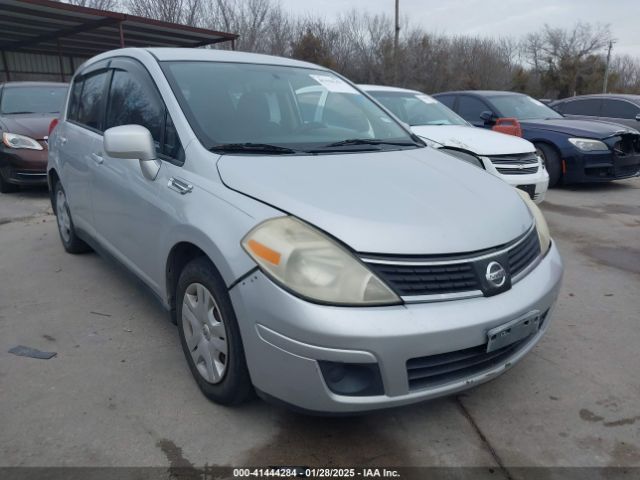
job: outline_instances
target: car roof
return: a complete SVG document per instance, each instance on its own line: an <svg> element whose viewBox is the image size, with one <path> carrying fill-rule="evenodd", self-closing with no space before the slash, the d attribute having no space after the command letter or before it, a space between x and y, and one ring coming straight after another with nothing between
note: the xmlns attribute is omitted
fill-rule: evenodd
<svg viewBox="0 0 640 480"><path fill-rule="evenodd" d="M89 65L98 61L114 57L132 55L136 57L143 52L150 54L158 61L204 61L274 65L329 70L324 67L307 62L276 56L235 51L197 48L125 48L121 49L112 50L96 56L89 60L85 65Z"/></svg>
<svg viewBox="0 0 640 480"><path fill-rule="evenodd" d="M395 92L417 94L423 94L422 92L415 90L407 89L398 87L378 85L366 84L357 84L358 87L365 91L390 92Z"/></svg>
<svg viewBox="0 0 640 480"><path fill-rule="evenodd" d="M457 91L452 91L440 92L433 94L434 96L448 94L468 94L480 96L498 96L521 95L527 95L519 92L504 91L496 90L459 90Z"/></svg>
<svg viewBox="0 0 640 480"><path fill-rule="evenodd" d="M622 99L630 101L634 103L640 104L640 95L634 94L618 94L614 93L606 94L600 93L602 94L589 94L563 98L556 101L552 103L556 103L567 102L579 99L588 98L597 98Z"/></svg>
<svg viewBox="0 0 640 480"><path fill-rule="evenodd" d="M0 83L0 86L15 88L26 87L33 87L37 86L48 87L68 87L68 83L59 82L55 82L23 81L12 81L8 82Z"/></svg>

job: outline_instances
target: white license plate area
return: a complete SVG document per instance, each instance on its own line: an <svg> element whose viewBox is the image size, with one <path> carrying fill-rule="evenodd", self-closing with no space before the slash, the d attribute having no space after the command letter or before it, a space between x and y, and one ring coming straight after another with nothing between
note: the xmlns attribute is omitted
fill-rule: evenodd
<svg viewBox="0 0 640 480"><path fill-rule="evenodd" d="M532 311L523 316L494 328L487 332L488 339L487 344L487 353L502 348L536 333L539 330L541 317L540 312Z"/></svg>

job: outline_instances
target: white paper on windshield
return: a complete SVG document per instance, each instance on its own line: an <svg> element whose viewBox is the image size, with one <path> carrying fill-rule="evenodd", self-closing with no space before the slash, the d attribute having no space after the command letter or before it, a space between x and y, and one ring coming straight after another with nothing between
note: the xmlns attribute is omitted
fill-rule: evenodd
<svg viewBox="0 0 640 480"><path fill-rule="evenodd" d="M434 99L426 95L416 95L416 98L427 104L434 104L438 102Z"/></svg>
<svg viewBox="0 0 640 480"><path fill-rule="evenodd" d="M328 91L338 93L345 93L358 94L357 90L342 80L340 78L326 75L311 74L310 77L311 77L327 89Z"/></svg>

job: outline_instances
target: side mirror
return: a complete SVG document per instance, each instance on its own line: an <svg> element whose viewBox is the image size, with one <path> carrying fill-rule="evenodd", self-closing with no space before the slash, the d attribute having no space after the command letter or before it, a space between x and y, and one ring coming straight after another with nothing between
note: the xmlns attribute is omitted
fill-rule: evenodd
<svg viewBox="0 0 640 480"><path fill-rule="evenodd" d="M482 113L481 111L480 118L486 123L493 123L495 117L494 116L493 112L489 111L483 111Z"/></svg>
<svg viewBox="0 0 640 480"><path fill-rule="evenodd" d="M640 121L640 114L637 114L635 117L636 122L637 121Z"/></svg>
<svg viewBox="0 0 640 480"><path fill-rule="evenodd" d="M153 138L149 130L143 126L137 125L123 125L108 129L104 132L103 145L104 152L110 157L124 159L135 159L139 160L141 169L144 176L153 181L157 176L161 164L158 159Z"/></svg>

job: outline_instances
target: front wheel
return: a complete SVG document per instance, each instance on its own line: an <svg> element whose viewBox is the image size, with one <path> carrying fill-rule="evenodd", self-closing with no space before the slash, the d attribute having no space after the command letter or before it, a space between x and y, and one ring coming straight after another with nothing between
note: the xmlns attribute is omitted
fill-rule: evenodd
<svg viewBox="0 0 640 480"><path fill-rule="evenodd" d="M557 151L549 145L541 143L535 143L536 152L541 158L549 175L549 189L556 186L562 181L562 170L560 157Z"/></svg>
<svg viewBox="0 0 640 480"><path fill-rule="evenodd" d="M253 390L245 360L243 346L237 321L224 282L209 260L204 257L200 257L193 260L186 265L179 277L176 294L178 327L182 347L191 372L199 387L206 397L219 404L232 405L240 403L250 397Z"/></svg>

